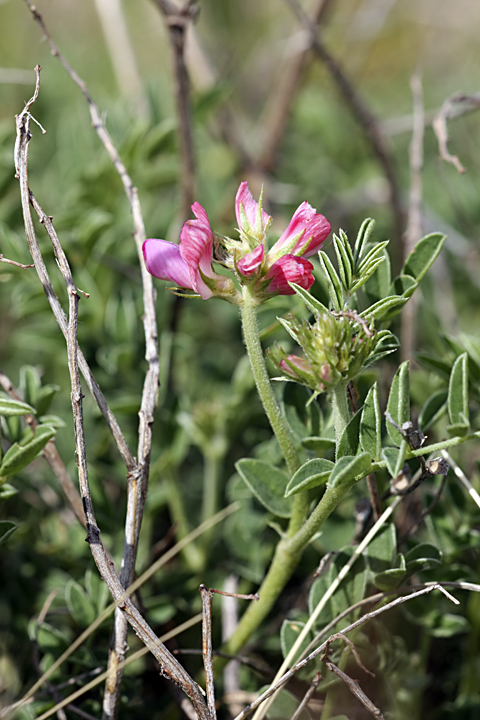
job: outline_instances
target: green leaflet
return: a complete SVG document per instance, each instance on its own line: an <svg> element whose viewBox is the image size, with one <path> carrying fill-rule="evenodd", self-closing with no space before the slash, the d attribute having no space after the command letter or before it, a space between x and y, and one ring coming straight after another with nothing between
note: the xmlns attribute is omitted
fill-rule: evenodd
<svg viewBox="0 0 480 720"><path fill-rule="evenodd" d="M319 258L327 283L331 302L335 311L340 312L343 308L343 294L340 280L328 256L323 250L318 253Z"/></svg>
<svg viewBox="0 0 480 720"><path fill-rule="evenodd" d="M47 425L38 425L35 431L35 435L30 441L23 445L15 443L11 446L3 458L0 468L0 477L3 477L15 474L19 472L32 462L43 449L47 443L56 433L55 429Z"/></svg>
<svg viewBox="0 0 480 720"><path fill-rule="evenodd" d="M284 472L264 461L248 458L240 459L236 464L236 469L246 484L261 503L272 513L280 517L290 517L292 508L290 500L284 497L288 481L288 476Z"/></svg>
<svg viewBox="0 0 480 720"><path fill-rule="evenodd" d="M360 228L355 242L354 249L354 257L355 267L358 267L364 251L365 245L367 244L370 237L374 229L375 225L375 221L371 218L367 218L362 224Z"/></svg>
<svg viewBox="0 0 480 720"><path fill-rule="evenodd" d="M457 358L452 368L449 382L447 406L451 424L448 429L451 434L463 436L468 432L469 426L468 387L468 356L466 352Z"/></svg>
<svg viewBox="0 0 480 720"><path fill-rule="evenodd" d="M350 420L344 429L338 444L337 451L337 460L345 456L354 456L357 454L359 445L359 438L361 414L361 409Z"/></svg>
<svg viewBox="0 0 480 720"><path fill-rule="evenodd" d="M36 413L35 409L30 405L24 402L14 400L8 397L0 397L0 416L6 417L21 416L27 414L31 414L35 415Z"/></svg>
<svg viewBox="0 0 480 720"><path fill-rule="evenodd" d="M433 426L443 416L447 409L447 402L448 392L445 390L438 390L430 396L421 409L418 420L419 429L424 431Z"/></svg>
<svg viewBox="0 0 480 720"><path fill-rule="evenodd" d="M362 450L369 453L374 460L379 461L381 453L381 413L378 398L377 382L370 389L366 398L362 413L360 424L359 440Z"/></svg>
<svg viewBox="0 0 480 720"><path fill-rule="evenodd" d="M413 250L409 255L406 260L401 274L410 276L415 279L417 283L422 279L440 252L447 236L440 233L433 233L424 237L418 242Z"/></svg>
<svg viewBox="0 0 480 720"><path fill-rule="evenodd" d="M409 376L409 362L407 361L400 365L394 378L391 387L387 404L387 410L391 417L400 427L410 420L410 399ZM403 439L402 435L387 419L386 427L391 440L399 447Z"/></svg>
<svg viewBox="0 0 480 720"><path fill-rule="evenodd" d="M307 461L293 476L287 486L285 493L285 497L319 486L327 481L334 466L334 462L321 458Z"/></svg>
<svg viewBox="0 0 480 720"><path fill-rule="evenodd" d="M352 484L366 475L371 470L371 456L365 452L356 456L345 456L341 458L336 462L329 479L329 488L338 488L344 485Z"/></svg>
<svg viewBox="0 0 480 720"><path fill-rule="evenodd" d="M0 544L4 543L17 528L18 527L16 523L12 521L8 520L2 520L0 523Z"/></svg>
<svg viewBox="0 0 480 720"><path fill-rule="evenodd" d="M65 598L67 606L71 615L80 627L87 627L95 620L96 614L95 607L85 591L78 583L73 580L69 580L65 589Z"/></svg>

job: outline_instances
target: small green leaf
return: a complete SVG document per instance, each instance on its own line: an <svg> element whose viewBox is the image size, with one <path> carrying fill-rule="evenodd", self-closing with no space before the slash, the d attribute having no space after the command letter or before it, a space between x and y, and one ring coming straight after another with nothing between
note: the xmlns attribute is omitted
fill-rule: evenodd
<svg viewBox="0 0 480 720"><path fill-rule="evenodd" d="M18 493L18 490L13 486L5 482L2 485L0 481L0 501L5 500L13 496Z"/></svg>
<svg viewBox="0 0 480 720"><path fill-rule="evenodd" d="M333 236L333 241L336 254L338 267L343 285L344 291L348 293L351 285L353 271L353 267L350 263L350 258L342 240L335 234Z"/></svg>
<svg viewBox="0 0 480 720"><path fill-rule="evenodd" d="M328 483L330 488L338 488L341 486L351 484L365 476L371 470L371 456L365 452L356 456L345 456L341 458L336 462Z"/></svg>
<svg viewBox="0 0 480 720"><path fill-rule="evenodd" d="M321 453L325 452L335 447L335 439L327 437L312 436L302 439L302 446L309 450L312 450Z"/></svg>
<svg viewBox="0 0 480 720"><path fill-rule="evenodd" d="M309 292L294 283L290 283L291 287L295 290L296 294L300 296L304 302L307 308L315 315L319 315L328 313L328 309L317 299L312 296Z"/></svg>
<svg viewBox="0 0 480 720"><path fill-rule="evenodd" d="M423 353L417 353L415 357L418 362L425 367L430 370L432 370L443 377L449 377L451 372L452 364L433 356Z"/></svg>
<svg viewBox="0 0 480 720"><path fill-rule="evenodd" d="M35 404L36 411L39 416L42 416L46 414L56 394L59 392L60 388L58 385L52 384L47 384L40 388L38 392Z"/></svg>
<svg viewBox="0 0 480 720"><path fill-rule="evenodd" d="M308 460L293 476L287 486L284 497L288 497L301 491L304 491L319 486L327 481L334 466L334 462L321 458Z"/></svg>
<svg viewBox="0 0 480 720"><path fill-rule="evenodd" d="M371 319L377 320L389 319L404 306L408 299L404 297L396 295L393 295L380 300L373 305L361 312L361 317L365 317L367 321Z"/></svg>
<svg viewBox="0 0 480 720"><path fill-rule="evenodd" d="M12 521L6 520L2 520L0 523L0 544L4 543L9 537L17 528L17 524Z"/></svg>
<svg viewBox="0 0 480 720"><path fill-rule="evenodd" d="M369 240L375 226L375 220L368 218L362 223L355 242L354 249L354 255L355 267L357 267L361 261L365 246Z"/></svg>
<svg viewBox="0 0 480 720"><path fill-rule="evenodd" d="M82 627L87 627L95 620L96 614L94 605L82 587L76 581L69 580L66 586L65 593L65 600L70 613L74 620Z"/></svg>
<svg viewBox="0 0 480 720"><path fill-rule="evenodd" d="M399 275L394 281L390 290L389 295L396 295L404 297L407 299L411 297L418 286L418 283L415 279L408 275Z"/></svg>
<svg viewBox="0 0 480 720"><path fill-rule="evenodd" d="M407 573L410 575L423 570L428 570L441 565L442 563L442 553L437 547L429 543L422 543L411 549L405 556Z"/></svg>
<svg viewBox="0 0 480 720"><path fill-rule="evenodd" d="M377 382L370 389L366 398L361 417L359 437L362 450L370 454L377 462L380 458L381 450L381 413L378 398Z"/></svg>
<svg viewBox="0 0 480 720"><path fill-rule="evenodd" d="M366 296L371 303L373 303L388 296L391 283L391 265L389 255L385 248L382 253L384 260L378 267L369 279L365 287Z"/></svg>
<svg viewBox="0 0 480 720"><path fill-rule="evenodd" d="M40 376L36 368L30 365L25 365L20 368L19 374L21 394L27 403L35 407L39 390L41 386L41 381Z"/></svg>
<svg viewBox="0 0 480 720"><path fill-rule="evenodd" d="M410 398L409 375L409 360L400 365L394 378L391 387L387 404L387 410L391 417L400 427L410 420ZM402 434L387 420L386 425L388 434L394 443L399 446L403 439Z"/></svg>
<svg viewBox="0 0 480 720"><path fill-rule="evenodd" d="M328 256L323 250L318 253L319 258L327 283L331 302L335 311L340 312L343 308L343 294L340 280Z"/></svg>
<svg viewBox="0 0 480 720"><path fill-rule="evenodd" d="M389 523L381 528L377 534L366 548L365 553L370 570L374 575L385 571L391 568L397 553L396 529L394 523Z"/></svg>
<svg viewBox="0 0 480 720"><path fill-rule="evenodd" d="M14 400L8 397L0 397L0 415L6 417L21 416L27 414L36 414L35 409L30 405L26 403L19 401Z"/></svg>
<svg viewBox="0 0 480 720"><path fill-rule="evenodd" d="M297 697L296 697L287 690L282 688L275 696L275 698L267 713L267 720L284 720L287 718L291 718L294 716L299 704ZM298 720L310 720L310 715L306 709L303 709L299 715ZM260 693L266 690L267 686L260 689Z"/></svg>
<svg viewBox="0 0 480 720"><path fill-rule="evenodd" d="M359 438L361 414L361 410L359 410L351 419L343 430L337 449L337 459L346 456L354 456L357 454L359 445Z"/></svg>
<svg viewBox="0 0 480 720"><path fill-rule="evenodd" d="M448 411L451 424L448 429L453 434L462 436L468 432L469 424L468 389L468 356L466 352L457 358L452 368L450 376L448 394Z"/></svg>
<svg viewBox="0 0 480 720"><path fill-rule="evenodd" d="M388 592L397 588L403 581L406 575L405 557L400 552L397 556L395 563L395 567L382 572L375 575L373 581L374 585L380 590L384 592Z"/></svg>
<svg viewBox="0 0 480 720"><path fill-rule="evenodd" d="M439 390L430 396L421 409L418 420L418 425L420 430L425 431L429 428L435 425L438 420L444 415L447 409L448 390Z"/></svg>
<svg viewBox="0 0 480 720"><path fill-rule="evenodd" d="M236 469L246 484L261 503L272 513L280 517L288 517L291 515L292 507L291 501L285 497L285 492L288 482L288 476L284 472L264 461L249 458L245 458L236 462Z"/></svg>
<svg viewBox="0 0 480 720"><path fill-rule="evenodd" d="M397 478L403 467L408 446L405 440L400 443L400 448L388 447L383 448L382 452L382 456L386 463L388 472L393 479Z"/></svg>
<svg viewBox="0 0 480 720"><path fill-rule="evenodd" d="M422 279L440 252L447 236L440 233L433 233L420 240L407 258L401 274L410 276L418 282Z"/></svg>
<svg viewBox="0 0 480 720"><path fill-rule="evenodd" d="M16 443L10 447L3 459L0 469L0 476L7 476L15 474L19 472L32 462L43 449L47 443L56 433L55 429L49 426L38 425L35 431L35 435L29 442L24 445Z"/></svg>
<svg viewBox="0 0 480 720"><path fill-rule="evenodd" d="M282 654L285 659L305 626L304 622L288 620L284 620L281 629L280 635ZM300 646L296 654L292 660L292 665L296 662L301 654L308 646L312 638L311 633L307 633L306 637Z"/></svg>

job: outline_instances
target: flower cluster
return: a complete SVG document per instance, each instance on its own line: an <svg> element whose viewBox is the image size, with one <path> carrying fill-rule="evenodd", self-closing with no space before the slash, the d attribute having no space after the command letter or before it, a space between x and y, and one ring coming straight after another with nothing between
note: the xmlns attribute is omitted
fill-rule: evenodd
<svg viewBox="0 0 480 720"><path fill-rule="evenodd" d="M317 394L331 390L341 382L348 382L358 375L378 345L379 337L377 333L352 311L341 313L326 312L318 315L313 325L290 316L280 321L290 334L301 346L305 354L304 358L294 355L287 355L283 349L278 346L267 352L273 362L284 375L284 379L293 380L309 387Z"/></svg>
<svg viewBox="0 0 480 720"><path fill-rule="evenodd" d="M215 295L235 304L241 303L241 296L232 279L214 271L211 263L215 261L232 271L239 284L250 286L258 304L276 294L288 295L295 294L289 283L294 283L307 290L314 283L313 266L307 259L318 251L330 232L330 222L305 201L298 207L285 231L269 251L266 250L266 238L272 219L262 208L262 196L258 203L254 200L247 182L241 182L236 196L235 209L240 239L236 240L226 237L214 237L207 215L203 207L197 202L191 206L196 219L187 221L182 228L179 245L161 239L147 239L142 247L147 269L154 277L175 282L179 287L193 291L205 300Z"/></svg>

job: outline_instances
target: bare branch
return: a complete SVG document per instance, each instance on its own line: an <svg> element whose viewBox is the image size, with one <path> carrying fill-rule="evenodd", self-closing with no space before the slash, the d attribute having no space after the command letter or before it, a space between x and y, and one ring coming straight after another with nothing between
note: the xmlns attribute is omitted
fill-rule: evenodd
<svg viewBox="0 0 480 720"><path fill-rule="evenodd" d="M175 89L179 127L179 137L182 173L181 184L181 219L184 223L190 216L190 208L194 200L195 184L195 168L192 127L189 79L185 59L185 41L187 28L197 15L196 0L187 0L180 8L169 0L154 0L164 17L168 28L173 58L175 82Z"/></svg>
<svg viewBox="0 0 480 720"><path fill-rule="evenodd" d="M134 578L136 555L148 483L154 412L157 404L159 378L158 339L155 305L156 296L151 275L147 272L143 259L142 247L145 239L145 228L137 191L123 163L103 122L99 111L91 96L85 83L71 67L64 56L60 52L50 35L43 18L29 0L25 0L34 18L45 34L53 55L57 57L69 75L81 90L88 104L92 123L122 181L132 212L134 235L142 276L144 314L143 320L148 368L145 379L139 416L137 463L133 458L116 423L112 424L114 435L127 467L127 507L124 548L121 576L122 587L127 587ZM117 612L109 662L112 667L118 667L126 652L127 623L121 613ZM106 717L115 718L120 691L121 677L117 675L114 683L111 674L106 695Z"/></svg>
<svg viewBox="0 0 480 720"><path fill-rule="evenodd" d="M457 93L445 101L440 110L433 119L432 126L438 141L440 156L443 160L452 164L460 174L466 173L466 169L462 164L457 156L450 153L447 146L449 139L447 125L447 120L473 110L480 107L480 94L470 95Z"/></svg>
<svg viewBox="0 0 480 720"><path fill-rule="evenodd" d="M297 663L259 697L252 703L245 708L240 714L236 716L235 720L243 720L247 717L266 700L284 686L293 676L297 672L314 659L323 653L328 643L328 639L306 657ZM378 609L363 616L342 630L342 634L347 634L364 623L397 606L409 600L422 595L427 594L435 589L439 590L452 600L452 596L447 593L441 585L435 583L427 587L413 592L406 596L399 597Z"/></svg>
<svg viewBox="0 0 480 720"><path fill-rule="evenodd" d="M361 126L369 143L382 168L389 187L389 199L394 221L395 234L400 241L403 231L403 212L399 188L393 163L385 134L381 124L373 113L368 107L337 61L326 48L316 28L312 24L297 0L286 0L294 12L303 28L309 33L312 49L328 70L342 97Z"/></svg>
<svg viewBox="0 0 480 720"><path fill-rule="evenodd" d="M0 261L6 263L13 265L20 268L25 269L31 268L36 266L33 264L22 264L12 260L10 260L4 257L3 254L0 254Z"/></svg>
<svg viewBox="0 0 480 720"><path fill-rule="evenodd" d="M331 661L324 656L322 658L330 671L335 674L346 683L350 691L364 706L372 716L381 720L386 720L381 712L372 702L360 687L358 682L350 677Z"/></svg>
<svg viewBox="0 0 480 720"><path fill-rule="evenodd" d="M298 720L303 710L307 707L310 700L316 691L320 682L322 678L321 673L317 672L314 677L312 681L311 685L295 712L291 719L292 720Z"/></svg>
<svg viewBox="0 0 480 720"><path fill-rule="evenodd" d="M104 548L96 521L89 487L83 421L83 398L79 376L79 352L77 340L78 310L79 298L68 263L58 240L51 221L42 211L42 219L56 250L58 262L67 288L69 307L69 318L67 323L60 306L60 314L66 326L68 362L71 381L71 394L80 489L87 523L87 538L96 564L114 599L135 631L159 662L164 674L178 684L191 699L201 720L209 720L208 711L199 687L159 640L129 598L124 600L124 589ZM29 210L29 202L34 200L29 192L28 183L28 146L31 138L30 127L30 107L38 96L40 69L37 66L37 83L34 95L17 119L16 166L20 184L24 220L30 247L37 268L44 266L35 236L32 219ZM45 269L44 288L50 288L51 284Z"/></svg>
<svg viewBox="0 0 480 720"><path fill-rule="evenodd" d="M276 151L284 133L289 114L295 97L300 87L300 82L311 54L311 37L302 49L292 57L283 69L279 78L279 82L274 85L269 103L269 107L263 132L265 140L261 154L257 161L260 168L265 171L271 171L274 164ZM332 4L333 0L317 0L317 4L310 21L313 28L320 25Z"/></svg>
<svg viewBox="0 0 480 720"><path fill-rule="evenodd" d="M422 179L423 157L424 119L423 90L421 76L417 71L412 77L410 82L413 100L413 114L414 122L409 154L410 162L410 192L407 227L403 239L403 259L405 260L422 236L422 198L423 194ZM402 313L401 324L401 344L402 360L408 360L412 358L415 347L416 321L418 304L417 295L413 296Z"/></svg>
<svg viewBox="0 0 480 720"><path fill-rule="evenodd" d="M215 695L213 672L212 649L212 601L213 593L203 583L199 588L202 600L202 651L206 683L207 705L212 720L216 720Z"/></svg>

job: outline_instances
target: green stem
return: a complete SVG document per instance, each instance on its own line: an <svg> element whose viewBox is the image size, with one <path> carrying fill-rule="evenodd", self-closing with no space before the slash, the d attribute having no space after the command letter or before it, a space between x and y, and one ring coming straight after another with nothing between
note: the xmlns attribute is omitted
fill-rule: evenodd
<svg viewBox="0 0 480 720"><path fill-rule="evenodd" d="M257 389L265 411L283 454L291 477L300 466L300 463L291 434L282 415L274 394L266 368L258 331L256 312L256 302L248 287L243 286L243 301L240 307L244 338Z"/></svg>
<svg viewBox="0 0 480 720"><path fill-rule="evenodd" d="M308 520L308 493L299 493L295 495L292 513L286 535L278 544L271 565L259 590L260 599L251 603L242 617L234 634L224 648L226 653L233 654L238 652L269 613L275 602L296 568L304 548L335 508L352 484L348 484L338 488L333 487L326 490L321 501ZM291 476L299 469L300 463L289 429L282 416L273 392L266 368L259 338L255 307L255 300L250 294L248 288L244 287L241 311L245 342L257 388L266 413L283 453ZM336 389L333 394L336 433L338 441L350 417L346 394L346 383ZM222 660L216 659L216 668L224 664Z"/></svg>
<svg viewBox="0 0 480 720"><path fill-rule="evenodd" d="M281 539L277 546L273 560L259 590L260 600L252 601L243 615L233 635L223 648L226 653L234 655L238 653L268 614L280 594L296 568L301 555L301 550L293 554L289 549L287 540ZM218 658L218 665L224 665L228 661Z"/></svg>

